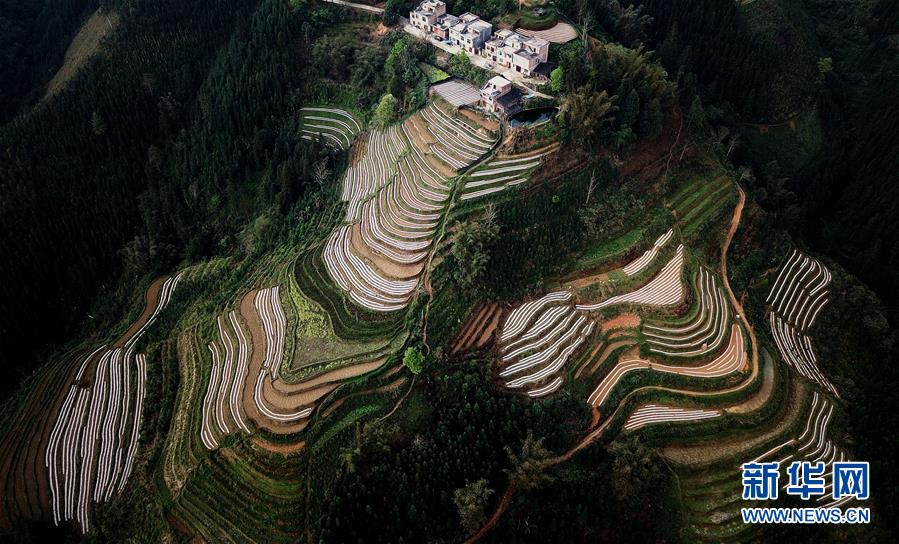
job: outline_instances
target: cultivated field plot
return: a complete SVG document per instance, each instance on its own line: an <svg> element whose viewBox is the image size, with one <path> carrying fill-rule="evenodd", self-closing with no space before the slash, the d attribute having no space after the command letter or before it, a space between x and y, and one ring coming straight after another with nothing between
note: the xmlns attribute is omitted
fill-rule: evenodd
<svg viewBox="0 0 899 544"><path fill-rule="evenodd" d="M680 225L680 231L684 239L688 239L703 232L727 214L732 207L736 196L733 182L725 174L715 177L699 176L686 183L683 188L674 195L669 203L669 207L675 214Z"/></svg>
<svg viewBox="0 0 899 544"><path fill-rule="evenodd" d="M596 324L586 313L576 310L571 303L572 294L566 290L546 295L537 300L523 304L510 313L503 324L500 336L502 365L499 376L505 380L505 386L511 389L521 389L532 397L546 396L559 388L563 382L562 376L558 375L571 356L592 333Z"/></svg>
<svg viewBox="0 0 899 544"><path fill-rule="evenodd" d="M240 399L245 383L249 365L249 348L246 331L240 323L235 311L228 313L227 320L220 315L217 319L219 342L209 342L208 348L212 357L212 368L202 408L201 438L204 445L209 449L217 447L220 436L224 436L237 429L250 433Z"/></svg>
<svg viewBox="0 0 899 544"><path fill-rule="evenodd" d="M549 146L519 154L511 155L496 155L484 164L474 169L465 176L463 187L459 195L462 201L473 200L500 192L507 188L519 185L527 181L532 173L539 167L544 157L558 150L558 143Z"/></svg>
<svg viewBox="0 0 899 544"><path fill-rule="evenodd" d="M577 38L577 33L574 27L567 23L563 22L557 22L553 27L543 30L530 30L522 28L516 28L515 31L524 35L531 36L535 36L546 40L552 43L563 44L573 40Z"/></svg>
<svg viewBox="0 0 899 544"><path fill-rule="evenodd" d="M83 533L90 529L89 507L92 502L104 502L123 490L132 469L137 451L147 374L147 360L144 354L134 354L134 346L168 303L180 279L181 274L165 279L153 311L142 325L119 347L100 347L83 359L53 426L44 455L44 461L48 473L54 524L66 520L77 520Z"/></svg>
<svg viewBox="0 0 899 544"><path fill-rule="evenodd" d="M726 338L731 317L729 304L713 273L703 266L699 272L697 280L699 296L699 311L687 323L672 325L665 323L644 323L642 331L651 352L673 357L688 357L699 356L714 352L721 346Z"/></svg>
<svg viewBox="0 0 899 544"><path fill-rule="evenodd" d="M655 277L652 281L640 288L631 292L611 297L599 303L583 304L577 305L577 310L593 311L619 304L631 304L653 306L669 306L681 303L684 299L685 291L681 278L684 266L684 246L679 244L675 255Z"/></svg>
<svg viewBox="0 0 899 544"><path fill-rule="evenodd" d="M462 353L472 349L482 348L491 340L499 324L503 311L499 304L489 303L479 307L473 312L452 343L451 354Z"/></svg>
<svg viewBox="0 0 899 544"><path fill-rule="evenodd" d="M628 418L623 427L625 431L633 431L652 424L690 422L718 417L722 414L719 410L699 409L693 409L650 403L638 407Z"/></svg>
<svg viewBox="0 0 899 544"><path fill-rule="evenodd" d="M321 138L329 145L344 150L350 147L355 137L363 129L360 123L347 111L341 109L322 107L308 107L300 109L300 124L303 138L310 140Z"/></svg>
<svg viewBox="0 0 899 544"><path fill-rule="evenodd" d="M293 434L305 429L319 401L346 381L380 369L387 358L378 352L369 358L359 357L337 362L329 361L308 370L305 379L290 383L280 376L285 360L285 338L287 330L287 317L282 306L280 286L251 291L243 297L239 312L233 311L217 318L218 340L207 344L212 363L201 410L200 440L207 449L216 449L225 436L235 432L252 433L257 428L276 435Z"/></svg>
<svg viewBox="0 0 899 544"><path fill-rule="evenodd" d="M469 83L455 79L433 85L432 90L438 93L444 99L455 107L474 104L478 102L480 98L480 94L478 89Z"/></svg>
<svg viewBox="0 0 899 544"><path fill-rule="evenodd" d="M628 276L634 276L642 271L653 262L658 254L660 249L664 247L672 238L674 233L673 229L669 229L666 233L660 236L654 243L651 249L647 250L643 255L622 268L622 271Z"/></svg>
<svg viewBox="0 0 899 544"><path fill-rule="evenodd" d="M822 374L817 364L817 359L808 334L819 313L828 302L831 277L829 270L818 261L798 251L794 250L781 269L766 301L769 305L769 322L771 331L783 360L803 376L838 396L838 392L831 382Z"/></svg>
<svg viewBox="0 0 899 544"><path fill-rule="evenodd" d="M588 403L595 407L601 407L609 397L616 385L625 375L638 371L647 371L671 374L695 378L720 378L738 372L746 366L747 356L743 334L739 326L735 324L731 326L730 338L727 348L718 356L712 360L698 366L679 366L657 363L634 356L621 358L605 376L588 399Z"/></svg>
<svg viewBox="0 0 899 544"><path fill-rule="evenodd" d="M401 124L385 131L371 130L365 156L349 168L343 182L342 200L348 203L344 224L333 232L324 246L322 257L329 276L356 305L377 312L391 312L404 309L414 294L432 246L434 236L441 222L451 194L450 180L457 172L491 151L496 136L437 103L433 103Z"/></svg>
<svg viewBox="0 0 899 544"><path fill-rule="evenodd" d="M813 397L812 406L802 434L778 445L755 459L754 462L779 461L782 466L787 465L794 461L807 461L813 463L824 463L826 467L825 472L827 482L824 495L818 498L816 506L827 507L839 506L849 501L851 497L833 501L831 495L832 483L829 479L832 473L831 466L834 461L845 461L848 457L846 451L835 444L828 436L828 430L834 411L833 404L823 395L815 392ZM781 479L781 489L785 489L789 482L785 479Z"/></svg>

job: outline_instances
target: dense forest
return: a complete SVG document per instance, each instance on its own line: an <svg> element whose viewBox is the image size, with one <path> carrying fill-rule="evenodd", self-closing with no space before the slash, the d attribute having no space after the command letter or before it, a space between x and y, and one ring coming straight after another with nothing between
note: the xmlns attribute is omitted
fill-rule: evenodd
<svg viewBox="0 0 899 544"><path fill-rule="evenodd" d="M5 310L0 327L4 387L11 387L40 362L54 345L72 337L78 325L102 323L119 312L124 292L122 279L170 270L175 262L244 247L236 237L243 225L268 213L289 211L310 175L314 151L301 143L286 111L299 106L289 93L297 86L306 51L317 29L332 23L336 14L326 8L306 17L281 2L268 2L254 12L255 2L145 2L137 0L104 4L122 16L121 29L54 100L8 122L0 131L4 159L0 165L0 249L7 256L0 280ZM27 28L25 13L15 46L38 43L56 22L33 21ZM28 76L13 64L8 66L21 76L7 79L30 87ZM31 94L4 86L22 102ZM12 47L9 54L30 66ZM92 306L98 294L105 302ZM265 231L253 235L264 240Z"/></svg>

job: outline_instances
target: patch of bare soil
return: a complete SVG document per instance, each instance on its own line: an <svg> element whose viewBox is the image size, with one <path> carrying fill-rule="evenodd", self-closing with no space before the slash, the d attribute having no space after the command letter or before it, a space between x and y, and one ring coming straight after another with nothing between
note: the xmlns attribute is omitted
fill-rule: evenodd
<svg viewBox="0 0 899 544"><path fill-rule="evenodd" d="M462 115L483 127L492 132L495 133L499 131L499 123L494 120L486 118L473 111L466 108L462 108L458 110Z"/></svg>
<svg viewBox="0 0 899 544"><path fill-rule="evenodd" d="M288 456L301 451L305 448L307 442L301 441L290 444L273 443L265 440L264 438L257 436L253 438L253 444L261 449L271 453L276 453L284 456Z"/></svg>
<svg viewBox="0 0 899 544"><path fill-rule="evenodd" d="M368 142L368 133L364 131L357 135L357 136L351 147L348 159L348 166L354 166L366 155Z"/></svg>
<svg viewBox="0 0 899 544"><path fill-rule="evenodd" d="M147 321L157 306L161 289L166 277L163 276L154 280L149 286L145 296L145 306L143 311L138 318L120 338L114 343L114 347L118 348L123 347L125 343L133 337L137 332Z"/></svg>
<svg viewBox="0 0 899 544"><path fill-rule="evenodd" d="M303 407L311 405L330 392L337 387L337 384L327 384L311 389L301 391L294 393L285 393L278 390L273 382L268 380L263 380L261 391L261 395L267 404L282 412L291 412L296 411Z"/></svg>
<svg viewBox="0 0 899 544"><path fill-rule="evenodd" d="M609 320L603 321L601 327L602 332L606 332L617 329L633 329L638 327L641 323L641 319L638 315L623 313L625 314L620 314Z"/></svg>
<svg viewBox="0 0 899 544"><path fill-rule="evenodd" d="M583 289L589 287L597 283L608 281L609 277L607 272L603 272L603 273L578 277L572 280L567 281L562 284L565 288Z"/></svg>
<svg viewBox="0 0 899 544"><path fill-rule="evenodd" d="M457 340L454 344L451 352L454 353L468 349L471 345L471 339L478 331L479 327L486 318L492 309L493 304L486 304L474 310L462 328Z"/></svg>
<svg viewBox="0 0 899 544"><path fill-rule="evenodd" d="M99 51L102 41L113 32L118 25L120 18L116 13L101 13L99 9L87 19L73 39L65 53L63 63L49 83L44 99L51 97L61 90L66 84L87 62L91 57Z"/></svg>
<svg viewBox="0 0 899 544"><path fill-rule="evenodd" d="M400 279L416 278L423 270L424 264L423 260L416 263L407 265L395 262L380 255L367 246L363 240L361 230L362 227L360 223L355 223L350 228L350 237L351 247L358 256L368 261L391 278Z"/></svg>
<svg viewBox="0 0 899 544"><path fill-rule="evenodd" d="M502 312L500 308L496 307L489 321L486 323L486 327L482 329L482 332L476 343L477 348L483 347L490 339L493 335L499 323Z"/></svg>
<svg viewBox="0 0 899 544"><path fill-rule="evenodd" d="M275 386L276 390L282 393L291 394L312 389L322 385L345 380L353 378L375 370L381 366L387 357L383 357L373 361L351 365L321 374L313 378L294 384L289 384L279 379L275 381Z"/></svg>

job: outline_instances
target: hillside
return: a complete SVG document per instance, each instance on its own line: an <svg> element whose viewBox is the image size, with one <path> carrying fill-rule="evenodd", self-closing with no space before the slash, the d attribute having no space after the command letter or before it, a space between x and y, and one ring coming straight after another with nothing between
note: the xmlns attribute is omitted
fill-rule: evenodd
<svg viewBox="0 0 899 544"><path fill-rule="evenodd" d="M120 20L119 16L114 13L102 13L98 10L85 21L66 50L62 65L47 85L47 91L43 99L56 94L92 57L99 52L102 41L114 31Z"/></svg>
<svg viewBox="0 0 899 544"><path fill-rule="evenodd" d="M897 536L895 443L896 329L892 202L895 161L895 22L882 2L845 30L826 13L826 2L589 2L448 2L447 13L477 12L471 36L490 26L493 55L466 52L406 18L415 5L387 1L382 13L319 1L112 0L83 7L50 73L38 77L22 64L3 92L11 113L0 128L0 250L12 266L0 267L0 359L6 384L0 421L0 538L16 541L165 542L887 542ZM872 514L867 524L744 524L743 507L827 507ZM781 461L778 497L748 500L741 477L744 463ZM832 469L844 460L870 462L871 498L837 496ZM822 464L825 492L801 500L787 484L789 462ZM25 5L15 14L36 35L53 3ZM20 55L19 43L0 43L6 57Z"/></svg>

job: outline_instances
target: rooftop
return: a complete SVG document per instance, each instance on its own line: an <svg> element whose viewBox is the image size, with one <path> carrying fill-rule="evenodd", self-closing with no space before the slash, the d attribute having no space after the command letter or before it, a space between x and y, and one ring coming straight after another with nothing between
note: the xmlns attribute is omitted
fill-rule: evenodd
<svg viewBox="0 0 899 544"><path fill-rule="evenodd" d="M503 77L498 75L493 77L487 82L487 86L491 86L500 87L510 84L511 82Z"/></svg>
<svg viewBox="0 0 899 544"><path fill-rule="evenodd" d="M418 5L415 9L415 11L426 13L434 13L441 7L445 5L445 3L439 0L425 0Z"/></svg>
<svg viewBox="0 0 899 544"><path fill-rule="evenodd" d="M523 93L519 90L517 88L513 87L510 91L495 100L504 108L508 109L516 105L519 100L523 97Z"/></svg>

